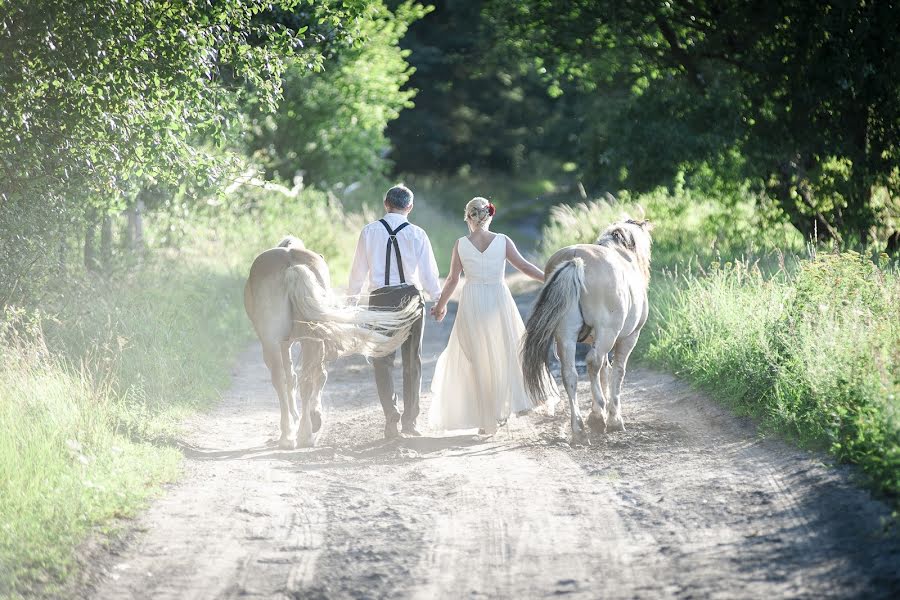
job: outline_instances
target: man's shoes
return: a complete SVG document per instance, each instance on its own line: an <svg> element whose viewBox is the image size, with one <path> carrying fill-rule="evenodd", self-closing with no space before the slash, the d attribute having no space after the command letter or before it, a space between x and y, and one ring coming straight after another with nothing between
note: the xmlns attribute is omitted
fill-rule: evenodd
<svg viewBox="0 0 900 600"><path fill-rule="evenodd" d="M418 431L414 425L407 425L402 428L402 433L407 436L414 437L421 437L422 433Z"/></svg>
<svg viewBox="0 0 900 600"><path fill-rule="evenodd" d="M392 422L388 421L390 422L386 422L384 432L384 438L387 440L395 439L400 437L398 422L394 421Z"/></svg>

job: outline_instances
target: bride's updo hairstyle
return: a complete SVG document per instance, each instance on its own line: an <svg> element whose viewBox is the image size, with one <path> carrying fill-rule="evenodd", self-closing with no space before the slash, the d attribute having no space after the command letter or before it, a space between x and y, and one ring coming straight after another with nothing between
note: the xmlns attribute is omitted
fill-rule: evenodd
<svg viewBox="0 0 900 600"><path fill-rule="evenodd" d="M495 213L495 207L490 201L482 197L475 197L466 204L464 220L468 223L475 229L487 229L490 224Z"/></svg>

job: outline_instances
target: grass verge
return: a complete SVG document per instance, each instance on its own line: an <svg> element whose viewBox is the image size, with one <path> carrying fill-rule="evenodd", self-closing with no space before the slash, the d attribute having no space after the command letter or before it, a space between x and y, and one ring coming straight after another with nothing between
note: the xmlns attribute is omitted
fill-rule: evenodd
<svg viewBox="0 0 900 600"><path fill-rule="evenodd" d="M179 452L152 441L175 430L176 424L189 412L210 402L227 382L229 361L248 338L238 294L240 278L236 273L168 258L156 260L132 275L111 280L83 281L65 291L66 304L51 316L19 311L5 316L0 353L0 480L0 596L49 593L76 568L74 547L97 526L102 533L114 517L133 515L160 482L172 480L178 474Z"/></svg>
<svg viewBox="0 0 900 600"><path fill-rule="evenodd" d="M0 472L0 598L55 594L77 567L76 547L91 532L105 533L116 527L116 518L135 514L159 486L178 476L180 453L154 441L177 434L178 424L193 411L208 406L228 383L230 363L252 336L243 308L243 282L252 257L291 232L328 258L335 281L345 280L360 218L346 215L337 202L324 192L249 185L231 189L216 210L177 221L178 232L159 215L149 226L150 254L142 265L103 277L85 273L71 274L45 293L46 302L41 307L11 308L0 319Z"/></svg>
<svg viewBox="0 0 900 600"><path fill-rule="evenodd" d="M739 262L710 269L706 274L658 284L652 303L653 317L645 333L649 339L647 358L715 392L715 397L760 420L764 427L786 434L804 445L825 448L842 461L858 464L870 479L872 486L896 502L900 499L900 302L900 275L895 267L879 267L853 251L801 260L796 268L768 276L755 267Z"/></svg>

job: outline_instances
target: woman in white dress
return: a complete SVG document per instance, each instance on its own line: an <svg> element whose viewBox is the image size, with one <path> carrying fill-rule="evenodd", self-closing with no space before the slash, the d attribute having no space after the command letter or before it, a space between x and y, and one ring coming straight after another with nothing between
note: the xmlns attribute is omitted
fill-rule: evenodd
<svg viewBox="0 0 900 600"><path fill-rule="evenodd" d="M464 272L466 280L459 303L457 315L447 347L439 358L431 388L433 396L429 420L434 427L446 430L477 428L488 434L496 433L497 425L513 413L533 408L545 400L530 397L524 388L519 356L520 344L525 328L513 298L505 282L505 267L507 261L523 273L539 281L544 281L543 271L522 257L512 240L501 234L492 233L489 228L496 208L487 200L476 196L466 205L465 218L471 235L458 239L453 250L450 273L446 280L439 300L430 312L440 322L446 314L448 302ZM548 384L555 390L552 380Z"/></svg>

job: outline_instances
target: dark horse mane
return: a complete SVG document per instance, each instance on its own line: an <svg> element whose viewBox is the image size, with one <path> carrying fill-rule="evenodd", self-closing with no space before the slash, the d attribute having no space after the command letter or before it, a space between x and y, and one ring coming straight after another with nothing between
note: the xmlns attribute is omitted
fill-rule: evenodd
<svg viewBox="0 0 900 600"><path fill-rule="evenodd" d="M650 225L650 220L639 221L631 219L612 224L601 234L596 243L598 245L607 246L615 244L635 253L637 249L637 244L635 239L633 230L625 225L633 225L643 229Z"/></svg>
<svg viewBox="0 0 900 600"><path fill-rule="evenodd" d="M606 228L596 241L597 245L608 247L618 247L633 255L645 276L649 282L650 247L651 239L649 233L652 229L652 223L648 220L635 220L631 218L611 224ZM640 244L635 235L646 235L646 244Z"/></svg>

